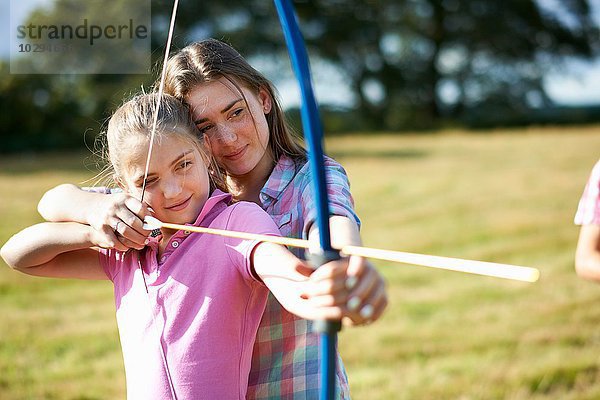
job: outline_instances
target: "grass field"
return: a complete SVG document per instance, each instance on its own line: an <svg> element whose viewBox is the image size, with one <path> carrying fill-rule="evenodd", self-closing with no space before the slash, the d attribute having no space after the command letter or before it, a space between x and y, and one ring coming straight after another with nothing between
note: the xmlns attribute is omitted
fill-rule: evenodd
<svg viewBox="0 0 600 400"><path fill-rule="evenodd" d="M326 143L327 150L348 169L359 215L362 219L365 245L406 251L517 264L538 267L543 275L538 283L528 284L410 266L376 263L388 282L390 304L384 317L372 326L344 330L340 335L340 348L347 367L354 399L600 399L600 306L596 312L595 303L600 300L600 286L576 278L573 268L573 255L578 232L572 221L581 192L593 164L600 156L600 127L576 127L498 131L481 134L452 132L436 135L388 135L335 137ZM0 399L124 399L124 379L110 284L28 278L0 266ZM83 154L64 154L40 157L30 156L9 157L0 161L0 243L17 230L39 220L34 208L43 191L60 182L80 182L93 175L83 167Z"/></svg>

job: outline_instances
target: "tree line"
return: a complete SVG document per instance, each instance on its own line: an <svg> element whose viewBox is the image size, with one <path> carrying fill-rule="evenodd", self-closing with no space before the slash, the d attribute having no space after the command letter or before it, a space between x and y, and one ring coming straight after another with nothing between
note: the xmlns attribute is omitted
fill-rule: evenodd
<svg viewBox="0 0 600 400"><path fill-rule="evenodd" d="M493 126L539 122L571 120L568 111L555 108L543 85L544 78L551 69L571 58L592 59L599 53L599 30L594 18L591 0L559 0L552 2L528 0L302 0L294 2L310 55L335 66L353 94L353 102L344 109L323 106L324 124L329 131L354 129L397 131L419 129L434 129L441 126ZM1 152L83 146L86 129L97 132L105 119L124 96L152 83L157 73L142 75L12 75L8 73L8 62L0 62L0 109L0 129L4 138ZM226 40L248 58L286 59L287 55L281 29L271 0L237 0L202 2L180 1L176 27L174 47L180 48L190 41L210 37ZM152 4L152 61L155 66L162 56L172 2L154 0ZM64 0L45 12L58 21L66 19L69 0ZM599 115L593 112L577 112L574 117L593 119ZM290 110L290 115L296 120L298 111Z"/></svg>

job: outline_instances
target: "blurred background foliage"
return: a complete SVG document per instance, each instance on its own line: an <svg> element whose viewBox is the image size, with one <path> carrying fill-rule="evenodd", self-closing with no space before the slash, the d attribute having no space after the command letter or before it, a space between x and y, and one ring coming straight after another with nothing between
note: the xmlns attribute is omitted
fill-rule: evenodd
<svg viewBox="0 0 600 400"><path fill-rule="evenodd" d="M339 93L340 102L321 105L326 131L399 131L456 127L479 128L538 123L566 123L600 121L600 107L566 107L553 104L543 84L545 75L573 59L593 60L600 52L599 29L593 17L591 0L302 0L294 2L310 53L313 67L328 66L325 78L341 80L348 89ZM0 153L90 146L105 120L124 97L152 84L158 74L167 34L172 2L152 0L152 70L145 75L15 75L9 73L8 60L0 60L0 133L3 138ZM182 0L179 5L173 49L181 48L191 41L213 36L229 42L279 85L291 77L285 45L272 0L236 0L199 2ZM57 23L65 20L65 10L59 0L47 13L55 16ZM298 119L298 110L291 107L288 112L293 121Z"/></svg>

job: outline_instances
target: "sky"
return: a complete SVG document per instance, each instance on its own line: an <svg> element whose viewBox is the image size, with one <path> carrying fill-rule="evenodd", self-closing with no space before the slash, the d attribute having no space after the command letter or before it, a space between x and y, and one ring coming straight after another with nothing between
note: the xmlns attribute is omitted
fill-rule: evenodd
<svg viewBox="0 0 600 400"><path fill-rule="evenodd" d="M573 60L567 62L562 70L548 74L544 80L545 87L550 98L560 105L581 105L600 104L600 58L590 62ZM318 102L346 106L352 94L345 84L342 77L328 66L313 62L313 77ZM30 9L39 5L48 4L54 0L1 0L0 5L0 26L3 30L0 41L0 57L8 59L10 52L10 22L16 25L28 15ZM282 98L283 105L286 107L298 105L300 100L299 89L292 79L276 81ZM590 2L594 8L595 19L600 26L600 1L593 0ZM537 0L547 7L555 7L557 0ZM254 65L261 71L260 65ZM264 70L265 74L269 75L269 71Z"/></svg>
<svg viewBox="0 0 600 400"><path fill-rule="evenodd" d="M571 61L567 65L565 73L557 73L548 75L545 80L545 87L550 98L558 104L565 105L596 105L600 104L600 59L590 62Z"/></svg>

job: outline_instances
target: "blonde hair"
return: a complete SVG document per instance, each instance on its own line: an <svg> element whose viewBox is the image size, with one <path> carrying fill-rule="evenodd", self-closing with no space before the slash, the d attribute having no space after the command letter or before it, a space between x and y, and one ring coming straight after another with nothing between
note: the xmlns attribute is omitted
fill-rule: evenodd
<svg viewBox="0 0 600 400"><path fill-rule="evenodd" d="M306 160L306 152L299 138L286 121L273 84L263 75L252 67L234 48L223 42L213 39L208 39L188 45L168 60L165 85L165 91L183 101L196 86L203 83L215 81L221 78L225 78L235 86L246 102L239 84L257 93L261 89L265 90L271 98L272 106L266 118L269 129L269 149L276 161L283 155L287 155L298 163Z"/></svg>
<svg viewBox="0 0 600 400"><path fill-rule="evenodd" d="M106 134L105 158L107 159L109 167L115 180L122 182L123 163L125 159L122 152L126 150L126 140L133 135L139 135L150 139L155 113L158 106L158 113L154 140L159 141L164 137L174 134L194 145L198 150L209 171L214 171L214 158L209 155L196 135L197 129L192 121L190 112L187 106L173 96L166 94L159 98L157 93L140 94L127 101L118 108L110 118ZM221 177L211 172L211 191L216 187L222 188L224 185Z"/></svg>

